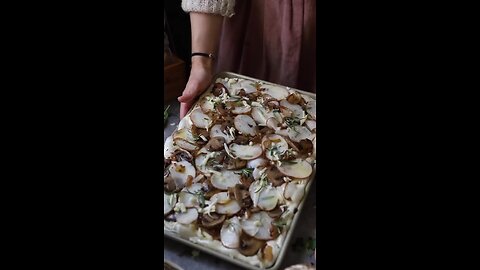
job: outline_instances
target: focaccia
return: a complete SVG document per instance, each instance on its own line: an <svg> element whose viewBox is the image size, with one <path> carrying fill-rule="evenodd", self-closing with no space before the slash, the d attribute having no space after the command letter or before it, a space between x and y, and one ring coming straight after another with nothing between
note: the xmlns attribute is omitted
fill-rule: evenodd
<svg viewBox="0 0 480 270"><path fill-rule="evenodd" d="M164 230L176 233L182 238L207 247L234 258L262 268L270 267L276 260L299 204L305 196L305 188L315 172L316 142L316 100L310 96L288 88L245 79L231 78L218 78L185 118L181 120L177 129L165 142L164 161Z"/></svg>

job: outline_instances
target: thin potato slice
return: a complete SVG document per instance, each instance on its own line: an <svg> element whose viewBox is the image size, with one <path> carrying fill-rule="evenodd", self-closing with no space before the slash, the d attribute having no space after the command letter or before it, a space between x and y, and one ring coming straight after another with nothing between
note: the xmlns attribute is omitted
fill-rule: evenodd
<svg viewBox="0 0 480 270"><path fill-rule="evenodd" d="M204 129L208 129L212 123L212 119L199 108L196 108L198 109L193 110L190 115L190 118L192 122L196 127Z"/></svg>
<svg viewBox="0 0 480 270"><path fill-rule="evenodd" d="M307 161L300 159L296 159L296 160L288 162L282 162L282 165L277 167L279 171L289 177L294 178L306 178L310 176L312 174L313 170L311 164L310 165Z"/></svg>
<svg viewBox="0 0 480 270"><path fill-rule="evenodd" d="M233 187L240 182L240 173L232 171L227 170L223 170L223 171L217 173L213 173L210 180L211 184L216 188L222 190L226 190L229 188Z"/></svg>
<svg viewBox="0 0 480 270"><path fill-rule="evenodd" d="M225 222L224 223L221 229L220 234L221 241L223 245L227 248L235 249L240 247L240 236L242 232L242 231L239 219L235 216Z"/></svg>
<svg viewBox="0 0 480 270"><path fill-rule="evenodd" d="M175 183L178 188L183 188L185 185L189 176L193 178L196 176L196 171L192 164L186 161L182 161L178 162L172 161L172 163L168 168L170 175L173 179Z"/></svg>
<svg viewBox="0 0 480 270"><path fill-rule="evenodd" d="M261 156L262 154L262 149L261 145L258 144L250 146L251 145L239 145L234 143L230 145L229 149L231 153L232 154L238 158L244 160L252 160L257 158Z"/></svg>
<svg viewBox="0 0 480 270"><path fill-rule="evenodd" d="M253 136L256 135L257 129L257 125L256 123L250 116L246 115L237 115L234 119L234 124L236 129L242 134L249 135Z"/></svg>
<svg viewBox="0 0 480 270"><path fill-rule="evenodd" d="M278 100L286 99L287 98L289 94L287 90L285 88L277 86L271 85L269 85L264 87L264 93L268 94L269 95L275 99Z"/></svg>
<svg viewBox="0 0 480 270"><path fill-rule="evenodd" d="M190 224L195 221L196 221L198 217L198 213L197 209L193 208L189 208L185 211L187 212L179 212L175 213L175 216L178 223L183 224Z"/></svg>
<svg viewBox="0 0 480 270"><path fill-rule="evenodd" d="M316 100L311 100L313 101L309 101L306 106L307 113L312 117L312 119L316 120Z"/></svg>

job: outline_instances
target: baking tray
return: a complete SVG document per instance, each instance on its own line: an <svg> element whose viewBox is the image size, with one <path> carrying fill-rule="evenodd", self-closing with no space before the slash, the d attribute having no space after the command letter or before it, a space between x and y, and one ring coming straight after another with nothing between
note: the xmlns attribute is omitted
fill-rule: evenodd
<svg viewBox="0 0 480 270"><path fill-rule="evenodd" d="M304 196L297 209L298 209L297 213L295 214L290 227L286 234L286 236L275 263L270 268L263 268L249 264L249 263L238 260L221 253L220 252L189 241L179 236L178 234L164 230L164 236L206 253L247 269L256 270L262 269L277 270L280 266L288 249L293 233L297 225L298 220L303 210L305 201L310 191L311 186L314 180L315 182L316 168L316 162L313 167L313 172L306 186ZM214 76L213 83L219 78L236 78L250 80L276 86L285 87L285 86L238 74L231 72L220 72ZM307 96L309 96L316 99L316 94L293 88L289 88ZM190 113L198 102L203 96L208 95L210 91L205 91L205 93L200 96L197 101L190 109L188 113ZM206 89L211 89L211 84L210 86ZM178 126L172 133L178 129Z"/></svg>

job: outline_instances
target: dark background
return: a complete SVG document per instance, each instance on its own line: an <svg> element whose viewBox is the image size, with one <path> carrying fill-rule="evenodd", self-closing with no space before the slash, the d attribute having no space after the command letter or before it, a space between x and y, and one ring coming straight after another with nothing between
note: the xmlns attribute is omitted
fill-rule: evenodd
<svg viewBox="0 0 480 270"><path fill-rule="evenodd" d="M3 98L4 117L15 125L3 126L4 144L4 157L18 166L4 166L2 184L13 186L3 188L4 208L14 215L3 219L5 238L6 251L18 253L14 265L26 263L67 270L75 266L109 268L149 269L158 268L161 260L162 242L160 208L163 103L161 59L163 12L161 7L118 3L114 5L51 5L35 2L4 10L14 17L5 24L3 65L16 76L6 75L2 90L13 97ZM463 110L478 108L478 99L464 92L475 88L467 84L469 77L476 79L479 75L474 73L478 48L472 40L479 29L467 29L478 14L463 15L476 8L447 6L442 10L433 11L434 5L423 6L397 3L369 6L365 3L331 6L325 1L317 7L318 86L320 141L318 200L319 264L345 269L348 263L370 269L389 269L402 265L402 269L435 264L456 269L466 260L454 252L467 256L474 251L478 226L469 232L468 226L475 223L464 219L476 216L478 207L467 213L460 212L476 204L478 189L471 187L478 170L467 176L467 167L476 168L474 147L479 138L468 140L474 133L464 129L478 125L478 117L467 123L460 122L478 113ZM188 16L181 9L179 1L163 1L172 27L173 44L179 57L187 61L190 54ZM454 12L463 16L452 18Z"/></svg>
<svg viewBox="0 0 480 270"><path fill-rule="evenodd" d="M189 15L182 10L181 5L181 1L165 1L164 6L167 22L166 32L170 43L170 48L175 55L186 63L186 70L185 74L188 76L190 70L191 36L191 32Z"/></svg>

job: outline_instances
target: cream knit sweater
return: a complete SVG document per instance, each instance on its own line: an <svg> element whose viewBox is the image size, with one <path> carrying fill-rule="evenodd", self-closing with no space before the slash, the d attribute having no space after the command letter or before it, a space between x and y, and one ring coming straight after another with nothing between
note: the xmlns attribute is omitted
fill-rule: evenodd
<svg viewBox="0 0 480 270"><path fill-rule="evenodd" d="M194 12L207 13L218 14L222 16L233 17L234 13L235 0L182 0L182 9L186 12Z"/></svg>

